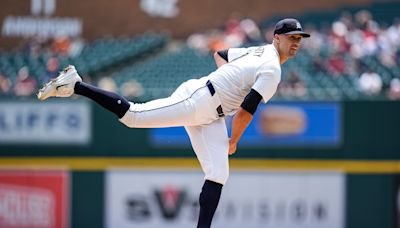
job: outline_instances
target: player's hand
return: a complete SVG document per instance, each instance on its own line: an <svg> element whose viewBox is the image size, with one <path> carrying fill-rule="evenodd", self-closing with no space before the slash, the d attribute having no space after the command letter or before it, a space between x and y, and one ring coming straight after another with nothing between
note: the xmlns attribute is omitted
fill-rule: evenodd
<svg viewBox="0 0 400 228"><path fill-rule="evenodd" d="M230 140L229 143L229 155L231 155L235 153L237 148L237 143L233 142Z"/></svg>

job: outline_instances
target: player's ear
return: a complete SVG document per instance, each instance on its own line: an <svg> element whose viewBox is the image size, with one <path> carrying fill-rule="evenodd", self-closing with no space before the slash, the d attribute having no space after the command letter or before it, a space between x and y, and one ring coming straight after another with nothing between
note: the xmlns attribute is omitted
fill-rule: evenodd
<svg viewBox="0 0 400 228"><path fill-rule="evenodd" d="M280 38L278 34L274 34L274 39L277 44L279 44Z"/></svg>

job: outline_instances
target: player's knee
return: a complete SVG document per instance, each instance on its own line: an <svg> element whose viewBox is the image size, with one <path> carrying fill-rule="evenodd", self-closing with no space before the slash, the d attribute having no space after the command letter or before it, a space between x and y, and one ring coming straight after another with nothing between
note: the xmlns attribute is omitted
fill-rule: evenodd
<svg viewBox="0 0 400 228"><path fill-rule="evenodd" d="M212 177L209 179L215 182L219 183L223 185L225 185L225 184L227 181L229 177L229 169L220 169L222 170L217 170L219 171L213 173Z"/></svg>
<svg viewBox="0 0 400 228"><path fill-rule="evenodd" d="M229 177L229 170L225 170L223 174L222 173L221 178L223 183L220 184L226 185L225 184L227 181Z"/></svg>

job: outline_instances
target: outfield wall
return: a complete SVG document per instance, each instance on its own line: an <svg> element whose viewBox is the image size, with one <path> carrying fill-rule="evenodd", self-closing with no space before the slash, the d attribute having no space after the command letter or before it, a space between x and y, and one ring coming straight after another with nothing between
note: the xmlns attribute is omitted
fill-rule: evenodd
<svg viewBox="0 0 400 228"><path fill-rule="evenodd" d="M39 103L28 100L0 101L0 186L1 226L17 225L51 227L122 227L136 225L143 227L193 227L197 208L196 201L203 179L199 165L188 145L177 143L173 140L185 140L179 129L163 131L126 128L111 114L85 99L71 100L55 100ZM252 227L283 227L376 228L395 228L398 221L398 196L400 167L398 131L400 124L398 116L400 106L398 102L304 102L274 102L260 109L252 125L246 133L250 141L242 141L237 154L230 158L231 174L215 225L219 227L231 222L230 227L240 226L245 223ZM257 143L261 139L276 141ZM169 201L167 195L174 195L173 201ZM38 214L28 208L37 208ZM9 208L21 208L16 211Z"/></svg>
<svg viewBox="0 0 400 228"><path fill-rule="evenodd" d="M239 145L238 153L233 157L244 158L333 159L361 159L396 160L400 158L400 140L398 140L400 103L385 101L336 102L273 102L265 106L261 107L252 123ZM0 156L111 156L115 157L132 156L192 157L193 153L189 145L187 136L182 130L176 129L169 130L130 129L121 124L114 115L105 111L97 105L84 99L76 100L54 100L42 103L34 102L28 100L0 101Z"/></svg>

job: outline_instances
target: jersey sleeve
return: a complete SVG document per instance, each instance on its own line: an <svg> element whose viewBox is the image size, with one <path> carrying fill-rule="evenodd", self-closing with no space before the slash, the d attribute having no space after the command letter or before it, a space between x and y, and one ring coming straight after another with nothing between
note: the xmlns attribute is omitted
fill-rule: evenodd
<svg viewBox="0 0 400 228"><path fill-rule="evenodd" d="M228 51L228 62L230 62L247 54L248 53L248 49L246 48L229 48Z"/></svg>
<svg viewBox="0 0 400 228"><path fill-rule="evenodd" d="M258 71L257 75L256 80L252 88L253 89L259 93L262 97L263 98L263 102L266 103L270 100L275 93L277 89L279 83L281 79L281 72L280 68L274 67L263 67Z"/></svg>

